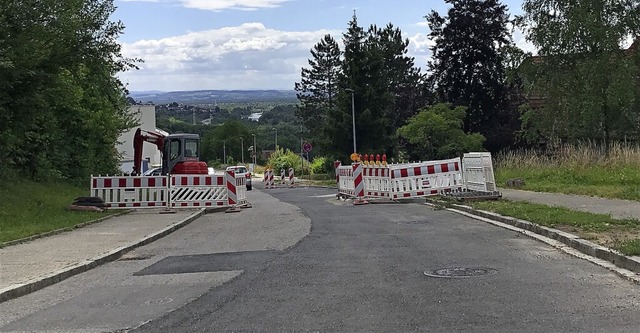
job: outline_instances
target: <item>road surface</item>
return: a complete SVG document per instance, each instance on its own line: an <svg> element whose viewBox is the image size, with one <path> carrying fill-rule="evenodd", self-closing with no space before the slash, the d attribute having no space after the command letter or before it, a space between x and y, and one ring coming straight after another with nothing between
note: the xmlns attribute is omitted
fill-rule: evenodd
<svg viewBox="0 0 640 333"><path fill-rule="evenodd" d="M306 188L287 188L247 193L254 208L234 214L210 214L156 242L138 249L121 260L103 266L32 294L0 304L0 332L26 331L105 332L132 330L136 332L217 332L224 331L399 332L412 331L447 332L639 332L640 287L631 283L604 269L516 233L443 210L437 210L418 203L354 206L335 199L333 190Z"/></svg>

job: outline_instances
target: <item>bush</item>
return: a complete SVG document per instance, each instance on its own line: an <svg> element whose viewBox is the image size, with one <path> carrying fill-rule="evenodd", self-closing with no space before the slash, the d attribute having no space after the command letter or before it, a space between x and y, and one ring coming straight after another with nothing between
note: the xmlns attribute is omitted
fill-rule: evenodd
<svg viewBox="0 0 640 333"><path fill-rule="evenodd" d="M256 165L255 165L253 173L256 174L264 174L265 167L264 166Z"/></svg>
<svg viewBox="0 0 640 333"><path fill-rule="evenodd" d="M312 175L313 174L320 174L327 173L328 171L327 166L328 166L326 157L317 157L313 159L313 160L310 167Z"/></svg>
<svg viewBox="0 0 640 333"><path fill-rule="evenodd" d="M286 153L282 147L272 154L267 163L267 167L271 167L274 171L278 175L281 169L285 169L285 171L288 175L288 169L293 168L296 175L302 175L301 157L287 148Z"/></svg>

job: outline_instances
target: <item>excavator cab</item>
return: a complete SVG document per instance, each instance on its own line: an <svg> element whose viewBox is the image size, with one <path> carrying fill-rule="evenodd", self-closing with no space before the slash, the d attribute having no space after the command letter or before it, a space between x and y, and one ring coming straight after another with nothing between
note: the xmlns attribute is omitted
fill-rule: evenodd
<svg viewBox="0 0 640 333"><path fill-rule="evenodd" d="M166 135L152 131L143 130L139 128L134 135L134 172L140 175L140 171L142 156L142 150L143 142L149 142L155 144L162 153L162 174L208 174L208 168L206 162L199 161L199 152L200 140L198 135L185 133Z"/></svg>
<svg viewBox="0 0 640 333"><path fill-rule="evenodd" d="M162 159L162 174L170 173L175 174L208 174L207 163L199 161L199 148L200 142L198 134L182 134L174 134L166 136L164 139Z"/></svg>

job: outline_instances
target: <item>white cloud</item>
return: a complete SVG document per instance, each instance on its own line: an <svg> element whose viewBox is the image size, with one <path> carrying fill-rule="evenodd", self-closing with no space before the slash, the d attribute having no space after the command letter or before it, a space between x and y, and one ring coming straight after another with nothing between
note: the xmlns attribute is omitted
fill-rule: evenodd
<svg viewBox="0 0 640 333"><path fill-rule="evenodd" d="M291 0L117 0L121 2L154 2L177 3L187 8L214 11L219 11L227 9L242 10L255 10L267 8L275 8L280 6L281 4Z"/></svg>
<svg viewBox="0 0 640 333"><path fill-rule="evenodd" d="M123 44L123 56L144 59L144 63L140 64L140 70L122 73L120 77L125 83L129 83L129 90L162 90L166 91L212 89L293 89L294 83L300 80L301 68L307 67L311 48L320 41L324 35L331 34L341 44L341 31L336 30L300 31L283 31L266 28L262 23L246 23L239 26L195 32L161 39L145 40ZM430 47L434 44L429 38L427 32L419 32L407 37L409 41L408 54L415 58L414 65L426 71L427 64L431 57ZM522 32L516 30L513 37L516 44L521 48L535 54L535 49L532 44L526 41Z"/></svg>
<svg viewBox="0 0 640 333"><path fill-rule="evenodd" d="M266 8L272 8L279 7L279 5L289 0L179 0L186 8L192 8L204 10L219 11L225 9L250 10L254 10Z"/></svg>
<svg viewBox="0 0 640 333"><path fill-rule="evenodd" d="M154 40L143 40L123 45L123 56L144 59L145 63L140 65L140 70L127 72L120 75L123 81L130 84L129 90L186 90L209 89L293 89L294 82L300 81L300 69L306 66L310 55L309 51L326 34L339 35L339 31L322 30L306 32L291 32L268 29L261 23L246 23L239 26L191 33L184 35Z"/></svg>
<svg viewBox="0 0 640 333"><path fill-rule="evenodd" d="M530 42L526 40L526 37L524 33L520 28L515 28L512 36L513 40L517 47L521 49L526 52L530 52L532 55L536 55L538 51L534 45Z"/></svg>
<svg viewBox="0 0 640 333"><path fill-rule="evenodd" d="M414 35L409 37L408 36L409 41L408 54L415 58L414 64L418 67L425 69L427 64L431 57L431 53L430 48L434 45L433 41L429 39L428 34L424 33L418 33Z"/></svg>

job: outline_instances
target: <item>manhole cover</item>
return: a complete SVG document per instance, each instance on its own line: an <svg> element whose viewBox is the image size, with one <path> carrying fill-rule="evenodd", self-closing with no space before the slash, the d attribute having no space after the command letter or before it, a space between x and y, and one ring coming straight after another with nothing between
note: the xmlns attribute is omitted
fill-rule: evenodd
<svg viewBox="0 0 640 333"><path fill-rule="evenodd" d="M426 276L440 278L463 278L485 276L489 275L493 275L497 273L497 269L482 267L454 267L450 268L444 268L433 270L423 272Z"/></svg>

